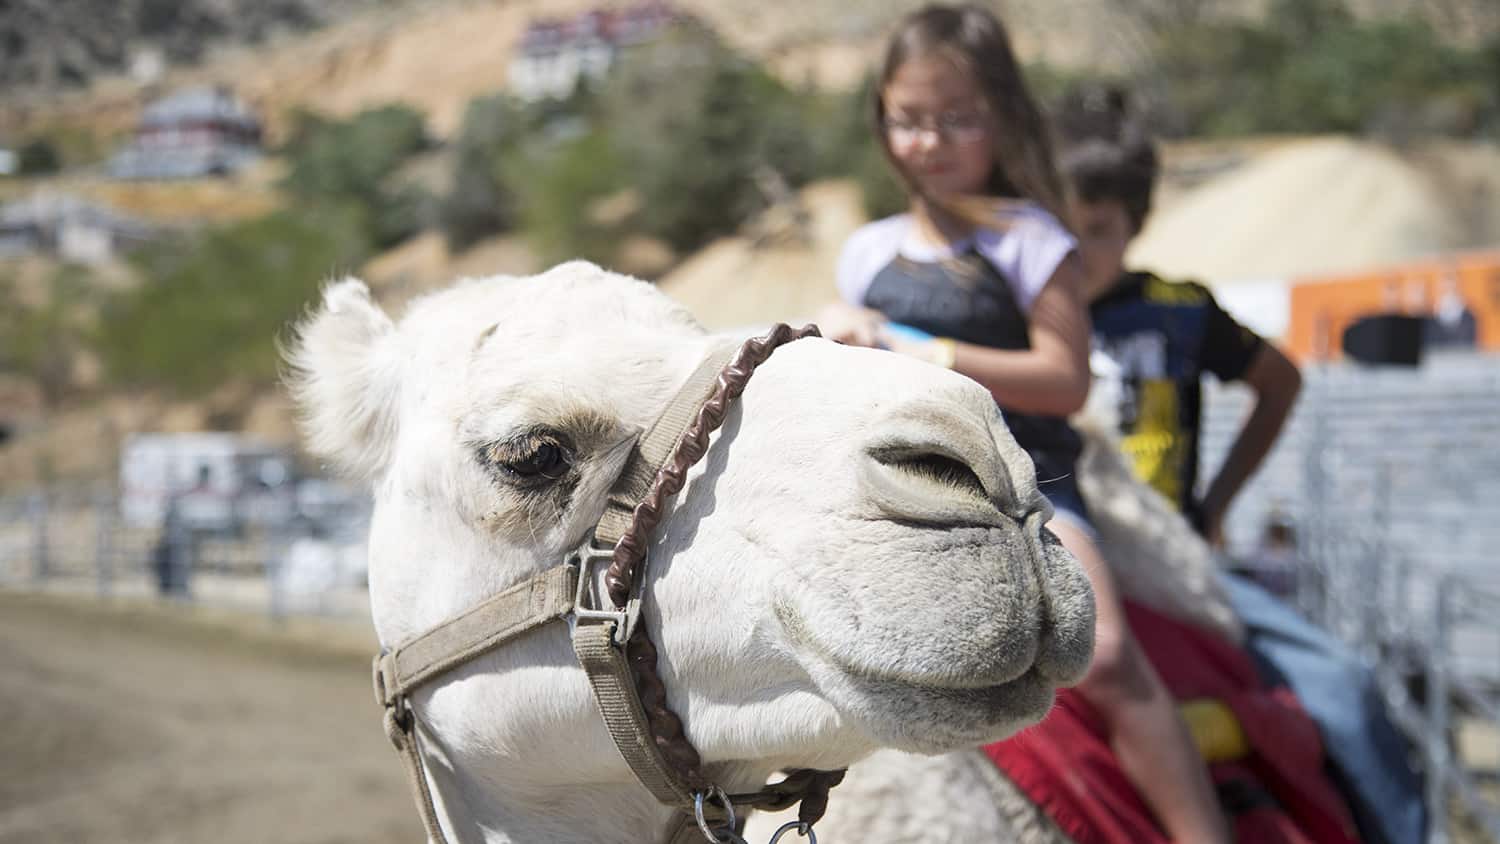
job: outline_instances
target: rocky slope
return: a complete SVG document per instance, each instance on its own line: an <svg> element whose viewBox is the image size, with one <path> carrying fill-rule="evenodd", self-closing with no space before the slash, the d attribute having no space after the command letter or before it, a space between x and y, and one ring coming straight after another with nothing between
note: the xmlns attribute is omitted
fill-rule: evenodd
<svg viewBox="0 0 1500 844"><path fill-rule="evenodd" d="M128 71L136 61L150 62L153 54L169 64L200 61L218 44L261 44L277 34L310 29L371 4L368 0L127 0L8 0L0 5L0 42L4 51L0 69L0 86L29 87L50 91L86 85L102 75Z"/></svg>

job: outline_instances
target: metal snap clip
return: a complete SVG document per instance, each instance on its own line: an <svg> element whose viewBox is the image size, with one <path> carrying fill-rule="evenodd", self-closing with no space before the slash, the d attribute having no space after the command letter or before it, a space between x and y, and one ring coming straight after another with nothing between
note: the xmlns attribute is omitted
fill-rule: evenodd
<svg viewBox="0 0 1500 844"><path fill-rule="evenodd" d="M791 821L782 825L772 836L768 844L777 844L787 832L795 830L799 837L806 837L809 844L817 844L817 839L810 823L799 821Z"/></svg>

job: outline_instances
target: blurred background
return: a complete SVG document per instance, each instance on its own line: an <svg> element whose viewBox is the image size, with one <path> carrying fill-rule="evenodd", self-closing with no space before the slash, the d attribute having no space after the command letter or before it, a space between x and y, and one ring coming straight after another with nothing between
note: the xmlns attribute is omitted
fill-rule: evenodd
<svg viewBox="0 0 1500 844"><path fill-rule="evenodd" d="M869 82L887 32L915 3L756 0L613 3L450 0L13 0L0 6L0 699L0 841L415 841L419 828L366 688L370 629L363 582L367 497L300 453L289 401L278 385L278 339L328 277L358 274L388 309L461 276L529 273L578 255L654 281L718 330L808 317L833 297L833 265L845 237L863 222L905 205L869 130ZM1500 627L1500 115L1500 3L1483 0L1008 0L997 4L1044 103L1082 80L1124 85L1161 139L1165 180L1130 263L1207 283L1235 317L1283 346L1302 366L1307 383L1286 435L1228 518L1230 552L1295 560L1297 603L1375 663L1435 785L1436 840L1500 841ZM1345 329L1380 313L1414 318L1416 351L1400 366L1363 363L1344 354ZM1239 389L1208 386L1203 461L1210 478L1248 404Z"/></svg>

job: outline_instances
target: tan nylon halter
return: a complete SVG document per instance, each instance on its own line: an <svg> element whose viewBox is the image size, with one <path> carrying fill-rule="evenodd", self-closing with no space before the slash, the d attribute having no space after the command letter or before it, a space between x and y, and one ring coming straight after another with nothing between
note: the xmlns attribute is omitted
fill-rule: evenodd
<svg viewBox="0 0 1500 844"><path fill-rule="evenodd" d="M701 362L650 429L636 443L626 465L607 496L606 509L589 542L560 564L505 590L459 616L381 653L374 662L375 698L385 709L386 734L402 756L430 840L446 844L418 747L418 715L409 696L415 689L535 628L570 616L574 619L573 646L612 739L637 779L662 803L679 811L666 841L675 844L704 839L695 816L695 807L715 830L727 827L734 806L781 810L801 801L800 819L810 825L824 814L828 789L842 779L843 771L793 771L785 780L750 794L728 795L704 777L699 754L684 735L679 717L669 709L656 666L656 651L639 619L643 567L649 538L665 514L668 501L682 488L688 470L705 455L711 433L721 425L731 402L741 394L751 374L780 345L818 333L813 325L796 330L781 324L736 348L719 346ZM593 563L608 560L606 594L587 607Z"/></svg>

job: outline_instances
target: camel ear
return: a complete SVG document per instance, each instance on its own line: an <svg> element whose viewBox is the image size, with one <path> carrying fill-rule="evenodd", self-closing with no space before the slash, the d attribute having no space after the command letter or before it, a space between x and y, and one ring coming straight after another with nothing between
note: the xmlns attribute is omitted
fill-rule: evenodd
<svg viewBox="0 0 1500 844"><path fill-rule="evenodd" d="M400 380L395 326L389 317L372 301L368 287L358 279L348 278L326 286L320 303L297 327L285 355L289 368L287 382L299 408L303 430L311 452L336 464L343 472L360 477L372 477L388 465L394 440Z"/></svg>

